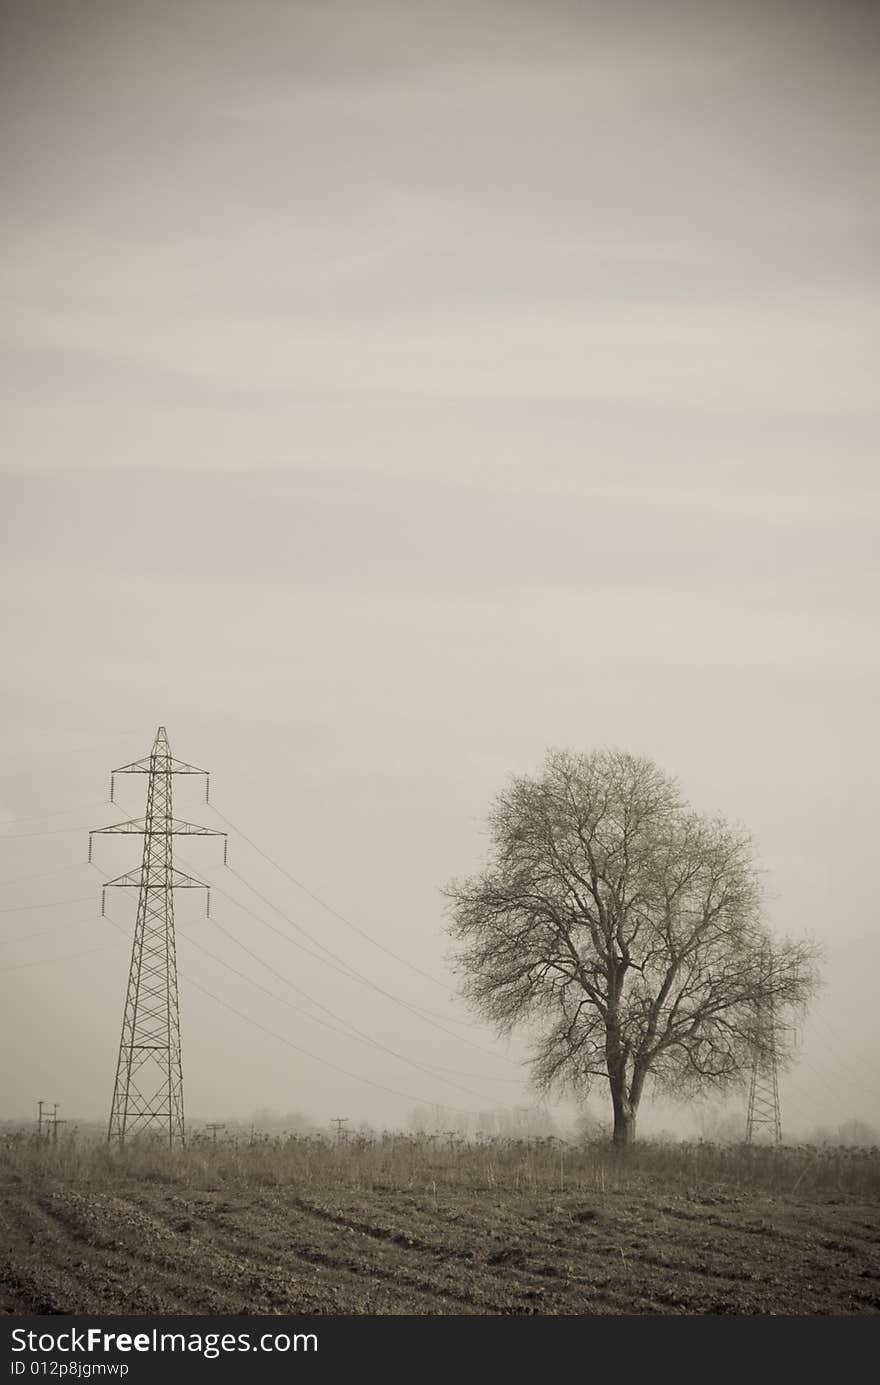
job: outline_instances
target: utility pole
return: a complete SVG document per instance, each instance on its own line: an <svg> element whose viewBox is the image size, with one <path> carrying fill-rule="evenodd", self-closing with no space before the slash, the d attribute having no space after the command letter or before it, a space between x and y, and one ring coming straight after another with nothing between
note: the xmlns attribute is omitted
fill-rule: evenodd
<svg viewBox="0 0 880 1385"><path fill-rule="evenodd" d="M44 1118L43 1113L43 1107L48 1105L48 1103L42 1100L38 1100L38 1137L42 1139L43 1133ZM45 1117L46 1121L48 1121L48 1117Z"/></svg>
<svg viewBox="0 0 880 1385"><path fill-rule="evenodd" d="M778 1089L778 1062L774 1008L772 997L772 951L768 944L763 950L760 965L760 987L763 994L765 986L770 998L755 1004L755 1025L754 1052L750 1083L746 1130L746 1144L753 1144L761 1130L769 1132L772 1143L779 1146L782 1142L780 1108Z"/></svg>
<svg viewBox="0 0 880 1385"><path fill-rule="evenodd" d="M347 1132L345 1132L344 1127L348 1122L348 1118L338 1118L333 1118L332 1123L336 1125L336 1143L344 1142L347 1136Z"/></svg>
<svg viewBox="0 0 880 1385"><path fill-rule="evenodd" d="M217 1134L218 1130L225 1130L226 1126L225 1123L207 1123L205 1128L212 1133L212 1143L216 1146L217 1138Z"/></svg>
<svg viewBox="0 0 880 1385"><path fill-rule="evenodd" d="M68 1123L66 1119L58 1118L57 1113L58 1107L58 1103L54 1103L54 1110L52 1116L46 1118L47 1129L51 1129L51 1141L53 1145L57 1144L58 1136L58 1126Z"/></svg>
<svg viewBox="0 0 880 1385"><path fill-rule="evenodd" d="M143 836L142 867L107 882L102 891L102 914L108 887L138 888L138 902L107 1141L122 1146L126 1138L148 1130L159 1130L170 1145L185 1143L183 1090L174 917L174 889L203 888L209 892L209 886L173 867L172 839L176 834L224 837L224 865L226 861L227 834L172 817L172 776L177 774L204 775L208 800L209 773L172 757L164 726L159 727L150 755L112 771L109 797L114 801L116 774L148 775L145 816L91 831L89 835L89 862L94 834L138 834Z"/></svg>

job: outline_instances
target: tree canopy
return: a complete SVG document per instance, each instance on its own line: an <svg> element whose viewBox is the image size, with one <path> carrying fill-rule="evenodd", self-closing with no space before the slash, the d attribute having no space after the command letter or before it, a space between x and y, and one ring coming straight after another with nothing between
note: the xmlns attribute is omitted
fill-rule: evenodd
<svg viewBox="0 0 880 1385"><path fill-rule="evenodd" d="M618 1144L634 1139L636 1117L646 1081L679 1095L709 1087L724 1089L737 1082L772 1040L785 1051L779 1021L786 1008L806 1006L816 984L816 949L804 942L772 941L762 916L760 880L749 835L719 818L702 816L685 804L675 780L646 758L615 750L582 754L554 750L537 778L518 777L495 801L489 819L491 844L487 866L478 875L450 883L451 929L466 998L503 1033L527 1021L535 1037L532 1073L540 1087L566 1086L584 1094L597 1079L608 1080Z"/></svg>

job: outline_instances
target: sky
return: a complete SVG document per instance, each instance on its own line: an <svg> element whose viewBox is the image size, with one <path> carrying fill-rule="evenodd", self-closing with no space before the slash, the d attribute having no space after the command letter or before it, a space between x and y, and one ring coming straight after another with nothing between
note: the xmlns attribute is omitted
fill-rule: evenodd
<svg viewBox="0 0 880 1385"><path fill-rule="evenodd" d="M114 897L99 919L100 874L86 864L87 830L119 818L105 800L110 769L146 754L161 723L177 756L212 770L212 803L251 840L230 833L230 875L209 838L187 843L180 864L214 883L211 921L195 897L177 900L187 1111L209 1120L266 1109L395 1126L417 1106L478 1113L537 1104L523 1076L524 1039L501 1042L455 998L442 886L483 861L488 807L511 775L538 772L547 747L621 747L654 757L697 808L742 823L755 835L774 934L814 938L826 948L825 989L802 1027L782 1090L784 1126L797 1132L859 1118L880 1127L880 1029L873 997L880 953L876 897L878 517L876 347L880 298L877 65L880 18L871 5L759 3L431 3L194 0L186 4L17 2L0 9L0 109L4 198L0 372L3 675L0 700L0 1115L30 1117L41 1097L84 1119L107 1115L115 1065L134 900ZM94 861L112 875L136 865L137 842L99 839ZM225 827L188 780L176 781L178 816ZM691 1129L696 1111L652 1104L645 1128ZM141 780L119 786L124 813L142 812ZM329 1010L384 1047L338 1032Z"/></svg>

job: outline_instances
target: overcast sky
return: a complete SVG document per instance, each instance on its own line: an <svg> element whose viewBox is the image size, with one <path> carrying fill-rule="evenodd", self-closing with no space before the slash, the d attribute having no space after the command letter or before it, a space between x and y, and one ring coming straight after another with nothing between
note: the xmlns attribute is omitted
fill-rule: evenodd
<svg viewBox="0 0 880 1385"><path fill-rule="evenodd" d="M379 987L432 1014L445 1030L296 950L231 899L291 934L288 922L222 869L216 843L187 843L187 865L215 880L214 919L314 999L425 1066L446 1068L458 1088L290 1010L200 951L196 943L293 1003L308 1005L181 898L181 970L248 1018L181 981L185 1092L193 1115L247 1114L261 1107L398 1124L420 1099L476 1110L533 1101L521 1078L522 1044L501 1045L451 997L441 885L480 863L487 806L510 774L537 771L547 746L619 746L654 756L698 807L746 823L758 842L774 930L814 936L828 947L828 983L783 1089L788 1129L861 1117L880 1125L880 1031L873 994L880 955L876 897L878 642L878 13L859 4L338 2L20 3L2 7L3 252L0 256L4 675L0 812L14 841L0 842L0 1003L4 1031L0 1114L28 1115L40 1096L81 1117L107 1114L128 962L123 935L95 917L100 877L85 865L85 829L119 816L103 802L110 768L147 753L161 721L177 755L213 770L215 805L330 906L441 982L428 980L366 942L233 836L229 862L260 892ZM136 841L99 844L95 860L112 875L137 864ZM223 826L183 780L178 815ZM248 1020L355 1074L325 1068ZM143 811L137 779L119 793L127 812ZM133 899L110 905L130 934Z"/></svg>

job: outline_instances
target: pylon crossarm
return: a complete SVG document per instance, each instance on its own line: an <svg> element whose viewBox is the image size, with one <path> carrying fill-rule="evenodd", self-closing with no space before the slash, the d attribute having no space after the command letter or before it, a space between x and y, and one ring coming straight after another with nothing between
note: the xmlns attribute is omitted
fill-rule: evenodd
<svg viewBox="0 0 880 1385"><path fill-rule="evenodd" d="M142 817L138 819L131 819L99 829L91 829L89 835L116 833L141 834L145 831L145 821Z"/></svg>
<svg viewBox="0 0 880 1385"><path fill-rule="evenodd" d="M159 773L190 774L209 776L209 772L170 756L163 756L159 767ZM151 768L151 756L146 756L139 760L113 770L112 775L130 773L149 773Z"/></svg>
<svg viewBox="0 0 880 1385"><path fill-rule="evenodd" d="M207 770L202 770L196 765L190 765L184 760L178 760L172 755L164 755L159 770L163 774L205 774L205 803L209 803L209 791L211 791L211 773ZM116 774L149 774L152 763L152 755L145 755L142 760L134 760L128 765L121 765L117 770L112 770L109 779L109 801L115 802Z"/></svg>
<svg viewBox="0 0 880 1385"><path fill-rule="evenodd" d="M222 836L226 838L227 832L181 820L169 819L166 826L164 822L152 825L151 831L155 834ZM144 818L131 819L99 829L91 829L89 835L104 834L143 834L146 829Z"/></svg>
<svg viewBox="0 0 880 1385"><path fill-rule="evenodd" d="M102 888L105 890L111 887L126 887L139 888L141 881L141 872L132 870L121 876L111 880L106 881Z"/></svg>
<svg viewBox="0 0 880 1385"><path fill-rule="evenodd" d="M88 860L91 864L93 856L93 836L101 834L142 834L146 831L144 819L133 819L122 823L116 824L100 829L93 829L89 830Z"/></svg>
<svg viewBox="0 0 880 1385"><path fill-rule="evenodd" d="M151 886L147 881L144 888L164 891L170 884L171 889L197 888L206 890L206 915L210 918L210 885L172 867L170 882L163 880ZM143 882L141 870L134 870L106 882L102 888L102 917L105 913L106 891L110 888L140 888Z"/></svg>
<svg viewBox="0 0 880 1385"><path fill-rule="evenodd" d="M175 819L172 819L167 830L173 835L198 835L227 837L227 832L213 829L201 825Z"/></svg>
<svg viewBox="0 0 880 1385"><path fill-rule="evenodd" d="M224 864L226 863L227 855L228 834L226 832L181 820L171 819L159 826L153 825L151 830L154 835L197 835L222 837L224 841ZM88 861L92 862L92 840L95 835L137 834L142 835L147 831L145 820L141 818L128 820L99 829L92 829L89 833L89 848Z"/></svg>

